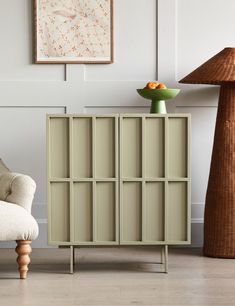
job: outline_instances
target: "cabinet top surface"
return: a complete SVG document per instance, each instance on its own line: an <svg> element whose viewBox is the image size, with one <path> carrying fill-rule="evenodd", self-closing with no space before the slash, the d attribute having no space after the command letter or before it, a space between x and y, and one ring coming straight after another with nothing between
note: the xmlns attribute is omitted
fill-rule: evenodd
<svg viewBox="0 0 235 306"><path fill-rule="evenodd" d="M48 119L49 118L70 117L89 117L87 118L94 117L121 117L119 118L126 117L145 117L149 118L154 117L177 117L175 118L183 117L190 118L191 116L191 114L185 113L175 113L161 114L135 113L119 113L111 114L113 113L101 114L79 114L73 113L75 114L47 114Z"/></svg>

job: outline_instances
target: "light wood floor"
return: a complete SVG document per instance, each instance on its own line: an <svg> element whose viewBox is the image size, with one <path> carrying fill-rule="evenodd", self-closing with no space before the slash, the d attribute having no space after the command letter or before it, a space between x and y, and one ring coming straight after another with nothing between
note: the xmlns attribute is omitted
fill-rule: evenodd
<svg viewBox="0 0 235 306"><path fill-rule="evenodd" d="M48 306L105 305L200 305L235 305L235 261L202 257L200 249L169 249L169 274L155 273L161 270L160 265L153 264L161 259L156 248L129 248L117 249L103 248L95 249L76 249L76 271L74 275L69 275L69 249L34 249L31 257L32 261L27 281L19 280L16 268L14 250L8 250L0 249L0 306Z"/></svg>

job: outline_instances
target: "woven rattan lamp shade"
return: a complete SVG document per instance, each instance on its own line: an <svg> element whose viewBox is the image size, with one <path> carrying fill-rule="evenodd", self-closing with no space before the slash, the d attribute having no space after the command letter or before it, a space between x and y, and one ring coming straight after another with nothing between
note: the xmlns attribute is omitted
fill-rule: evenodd
<svg viewBox="0 0 235 306"><path fill-rule="evenodd" d="M214 257L235 258L235 48L226 48L220 52L191 73L180 81L180 83L203 84L215 84L221 86L215 132L210 172L206 197L204 224L204 248L203 246L204 255Z"/></svg>
<svg viewBox="0 0 235 306"><path fill-rule="evenodd" d="M235 82L235 48L225 48L220 52L199 67L180 81L180 83L197 84L211 84L220 85L225 82Z"/></svg>

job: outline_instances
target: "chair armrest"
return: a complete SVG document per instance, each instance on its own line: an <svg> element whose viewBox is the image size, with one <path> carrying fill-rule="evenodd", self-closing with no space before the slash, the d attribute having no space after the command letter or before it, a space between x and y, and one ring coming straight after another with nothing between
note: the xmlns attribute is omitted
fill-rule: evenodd
<svg viewBox="0 0 235 306"><path fill-rule="evenodd" d="M15 173L9 172L4 173L0 174L0 200L16 204L23 207L24 208L29 212L31 213L31 208L36 188L36 184L32 178L26 175Z"/></svg>

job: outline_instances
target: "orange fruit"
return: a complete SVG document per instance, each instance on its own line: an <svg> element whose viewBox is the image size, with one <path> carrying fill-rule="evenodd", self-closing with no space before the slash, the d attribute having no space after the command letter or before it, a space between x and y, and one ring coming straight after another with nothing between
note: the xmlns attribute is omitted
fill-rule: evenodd
<svg viewBox="0 0 235 306"><path fill-rule="evenodd" d="M150 81L152 82L148 82L146 86L147 89L156 89L159 83L155 81Z"/></svg>
<svg viewBox="0 0 235 306"><path fill-rule="evenodd" d="M154 83L158 86L160 83L157 81L151 81Z"/></svg>
<svg viewBox="0 0 235 306"><path fill-rule="evenodd" d="M157 89L167 89L167 87L164 83L160 83L157 87Z"/></svg>

